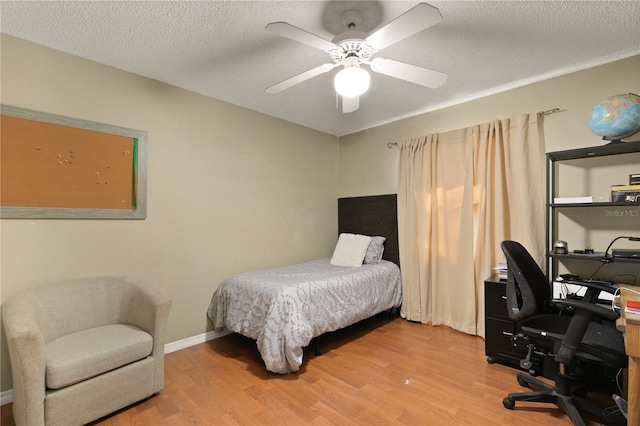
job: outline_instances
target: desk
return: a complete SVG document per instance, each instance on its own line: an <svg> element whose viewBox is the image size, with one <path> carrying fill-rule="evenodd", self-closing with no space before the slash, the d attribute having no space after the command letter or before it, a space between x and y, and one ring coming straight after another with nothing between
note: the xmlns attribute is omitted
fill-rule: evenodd
<svg viewBox="0 0 640 426"><path fill-rule="evenodd" d="M640 425L640 315L625 313L624 309L627 300L640 300L640 287L636 286L620 285L620 294L619 305L621 312L621 317L617 323L618 330L624 333L625 339L625 351L629 357L628 380L628 425Z"/></svg>

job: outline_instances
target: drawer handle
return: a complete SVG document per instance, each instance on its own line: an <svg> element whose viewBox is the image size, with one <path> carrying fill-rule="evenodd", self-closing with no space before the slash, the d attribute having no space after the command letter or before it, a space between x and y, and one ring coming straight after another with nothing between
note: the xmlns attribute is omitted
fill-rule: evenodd
<svg viewBox="0 0 640 426"><path fill-rule="evenodd" d="M506 331L502 331L502 334L508 336L512 336L515 335L511 332Z"/></svg>
<svg viewBox="0 0 640 426"><path fill-rule="evenodd" d="M501 299L506 300L507 300L507 296L506 295L502 295L501 298Z"/></svg>

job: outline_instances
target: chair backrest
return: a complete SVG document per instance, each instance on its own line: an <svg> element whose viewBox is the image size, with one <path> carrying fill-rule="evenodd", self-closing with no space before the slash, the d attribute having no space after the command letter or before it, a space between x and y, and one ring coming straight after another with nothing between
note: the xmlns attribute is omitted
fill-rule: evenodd
<svg viewBox="0 0 640 426"><path fill-rule="evenodd" d="M506 292L508 313L510 318L516 322L531 316L544 313L551 296L551 289L545 275L530 254L520 243L506 240L502 242L501 246L506 258L508 271Z"/></svg>
<svg viewBox="0 0 640 426"><path fill-rule="evenodd" d="M36 321L45 341L48 342L61 336L89 328L118 323L122 304L122 299L126 289L126 277L89 277L62 281L36 286L15 295L7 300L2 308L12 312L19 312L23 315L28 315Z"/></svg>

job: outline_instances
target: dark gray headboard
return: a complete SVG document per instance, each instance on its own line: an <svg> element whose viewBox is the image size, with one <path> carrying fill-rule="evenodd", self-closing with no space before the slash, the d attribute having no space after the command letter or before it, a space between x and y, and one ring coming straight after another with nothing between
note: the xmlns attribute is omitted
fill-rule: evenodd
<svg viewBox="0 0 640 426"><path fill-rule="evenodd" d="M398 233L397 212L397 194L342 198L338 198L338 233L352 233L373 236L382 236L386 238L383 258L399 265Z"/></svg>

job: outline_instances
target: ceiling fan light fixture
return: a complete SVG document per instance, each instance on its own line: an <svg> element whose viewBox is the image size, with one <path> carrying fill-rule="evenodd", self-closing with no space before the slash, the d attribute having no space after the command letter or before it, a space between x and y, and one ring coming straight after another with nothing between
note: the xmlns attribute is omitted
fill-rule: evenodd
<svg viewBox="0 0 640 426"><path fill-rule="evenodd" d="M357 65L347 65L335 75L334 80L335 91L343 97L355 97L363 94L368 90L370 83L370 76L368 72L360 67Z"/></svg>
<svg viewBox="0 0 640 426"><path fill-rule="evenodd" d="M343 112L348 113L355 111L359 108L360 96L369 89L370 77L369 71L360 68L361 63L369 65L374 72L430 88L440 87L447 79L446 73L390 59L372 57L379 51L406 38L442 21L442 17L438 9L426 3L420 3L371 34L367 34L367 30L378 25L369 21L370 15L357 9L341 10L357 3L359 7L364 3L377 3L348 1L349 2L329 2L334 10L342 13L340 21L342 31L330 41L285 22L271 22L265 28L270 32L310 46L329 54L333 63L319 66L289 78L266 89L267 93L276 93L329 71L336 67L344 67L334 77L334 86L337 94L342 96Z"/></svg>

